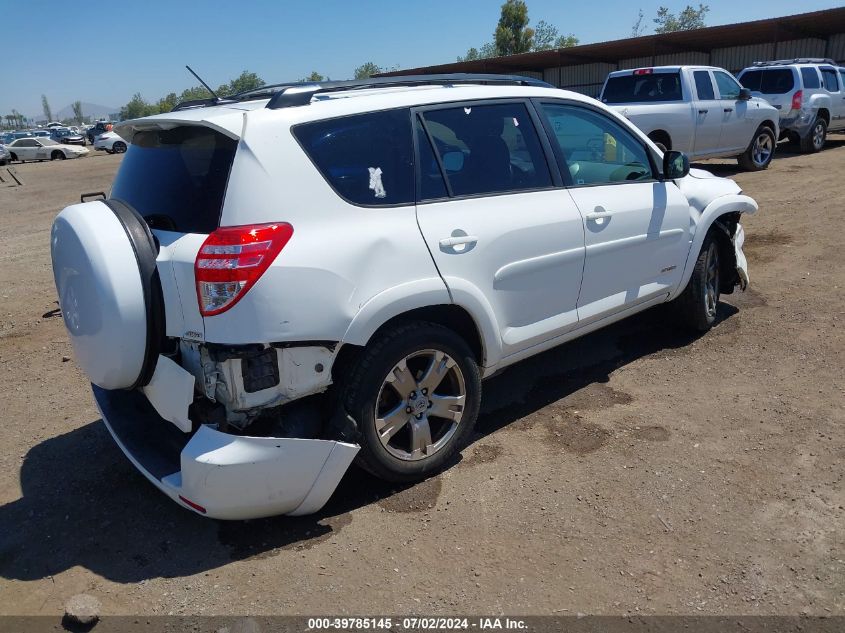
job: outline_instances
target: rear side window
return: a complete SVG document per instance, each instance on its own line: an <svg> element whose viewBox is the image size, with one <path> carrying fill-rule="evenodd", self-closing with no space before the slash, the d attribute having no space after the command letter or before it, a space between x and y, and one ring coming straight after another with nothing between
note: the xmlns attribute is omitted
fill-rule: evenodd
<svg viewBox="0 0 845 633"><path fill-rule="evenodd" d="M785 94L793 90L794 86L794 76L792 71L787 68L777 68L775 69L755 70L744 73L740 80L743 86L753 91L765 94Z"/></svg>
<svg viewBox="0 0 845 633"><path fill-rule="evenodd" d="M694 78L698 100L715 100L715 95L710 75L708 71L694 71Z"/></svg>
<svg viewBox="0 0 845 633"><path fill-rule="evenodd" d="M837 73L833 68L821 68L822 77L824 82L825 89L829 92L834 93L839 92Z"/></svg>
<svg viewBox="0 0 845 633"><path fill-rule="evenodd" d="M805 90L806 89L816 89L820 88L820 82L818 74L814 67L802 67L800 70Z"/></svg>
<svg viewBox="0 0 845 633"><path fill-rule="evenodd" d="M524 103L501 104L460 107L427 111L422 114L425 127L432 138L447 180L452 196L480 195L552 187L551 176L536 129Z"/></svg>
<svg viewBox="0 0 845 633"><path fill-rule="evenodd" d="M340 196L352 204L368 206L386 206L414 204L414 178L412 136L409 109L399 109L337 118L298 125L292 130L300 144L322 174Z"/></svg>
<svg viewBox="0 0 845 633"><path fill-rule="evenodd" d="M613 104L641 102L661 102L682 101L682 94L680 73L658 73L654 74L613 76L608 79L601 98L604 103Z"/></svg>
<svg viewBox="0 0 845 633"><path fill-rule="evenodd" d="M201 126L185 126L166 130L141 131L135 134L120 167L113 185L111 196L124 201L133 207L155 228L194 233L210 233L218 227L227 182L237 146L236 141L216 131Z"/></svg>

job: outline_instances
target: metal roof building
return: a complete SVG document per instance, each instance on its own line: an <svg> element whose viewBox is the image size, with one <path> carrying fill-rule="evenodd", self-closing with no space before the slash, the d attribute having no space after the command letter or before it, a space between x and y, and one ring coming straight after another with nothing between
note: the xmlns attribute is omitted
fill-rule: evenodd
<svg viewBox="0 0 845 633"><path fill-rule="evenodd" d="M805 57L825 57L845 65L845 7L742 23L639 37L494 58L399 70L381 76L440 73L486 73L521 74L543 79L553 85L596 97L608 73L615 70L648 66L683 64L701 64L722 67L734 73L756 61Z"/></svg>

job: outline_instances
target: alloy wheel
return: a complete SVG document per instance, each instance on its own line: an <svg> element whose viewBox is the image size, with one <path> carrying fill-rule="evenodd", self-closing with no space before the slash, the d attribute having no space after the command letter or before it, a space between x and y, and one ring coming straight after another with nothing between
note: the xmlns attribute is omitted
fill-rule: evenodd
<svg viewBox="0 0 845 633"><path fill-rule="evenodd" d="M816 150L819 150L823 147L825 139L825 125L821 122L817 122L813 129L813 145Z"/></svg>
<svg viewBox="0 0 845 633"><path fill-rule="evenodd" d="M756 166L761 167L766 165L769 161L771 157L773 148L773 144L771 136L766 133L760 133L755 139L752 151L752 158Z"/></svg>
<svg viewBox="0 0 845 633"><path fill-rule="evenodd" d="M708 249L705 264L704 300L707 316L711 319L715 318L716 314L719 297L719 272L718 251L715 243L711 243Z"/></svg>
<svg viewBox="0 0 845 633"><path fill-rule="evenodd" d="M397 363L383 380L376 402L375 427L379 440L386 451L393 456L404 461L415 461L431 457L445 446L455 434L462 419L466 402L466 384L462 371L454 359L441 350L426 349L410 354Z"/></svg>

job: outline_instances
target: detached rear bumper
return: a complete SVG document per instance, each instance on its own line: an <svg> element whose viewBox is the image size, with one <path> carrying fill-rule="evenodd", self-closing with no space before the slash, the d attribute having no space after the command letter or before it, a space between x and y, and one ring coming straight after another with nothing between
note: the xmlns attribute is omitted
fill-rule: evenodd
<svg viewBox="0 0 845 633"><path fill-rule="evenodd" d="M179 504L202 515L219 519L249 519L283 514L300 515L316 512L327 502L359 449L358 445L326 440L234 436L203 426L192 435L183 433L172 424L161 418L144 395L136 391L105 390L92 385L95 400L106 426L120 448L133 464L158 488Z"/></svg>

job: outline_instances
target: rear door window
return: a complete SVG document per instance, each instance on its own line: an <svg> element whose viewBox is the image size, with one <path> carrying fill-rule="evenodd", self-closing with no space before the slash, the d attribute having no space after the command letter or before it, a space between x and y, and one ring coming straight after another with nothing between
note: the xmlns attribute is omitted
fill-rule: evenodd
<svg viewBox="0 0 845 633"><path fill-rule="evenodd" d="M552 179L540 140L526 105L520 102L506 104L474 105L428 110L421 113L425 128L433 141L452 196L467 196L519 191L552 187Z"/></svg>
<svg viewBox="0 0 845 633"><path fill-rule="evenodd" d="M709 71L694 71L694 80L695 82L697 95L699 100L715 100L715 95L712 82Z"/></svg>
<svg viewBox="0 0 845 633"><path fill-rule="evenodd" d="M608 79L601 97L602 102L609 104L669 102L682 100L680 72L669 73L653 73L613 76Z"/></svg>
<svg viewBox="0 0 845 633"><path fill-rule="evenodd" d="M405 108L316 121L295 126L292 132L323 176L340 196L350 203L363 206L390 206L414 204L414 182L412 134L409 109Z"/></svg>
<svg viewBox="0 0 845 633"><path fill-rule="evenodd" d="M820 88L820 82L818 74L814 67L802 67L800 70L803 82L804 89L816 89Z"/></svg>
<svg viewBox="0 0 845 633"><path fill-rule="evenodd" d="M126 202L142 215L153 228L193 233L210 233L218 227L226 187L237 146L235 140L211 129L199 126L184 126L166 130L144 130L135 134L119 169L110 196Z"/></svg>
<svg viewBox="0 0 845 633"><path fill-rule="evenodd" d="M828 92L835 93L839 93L839 88L837 76L837 72L832 68L820 68L825 88Z"/></svg>

